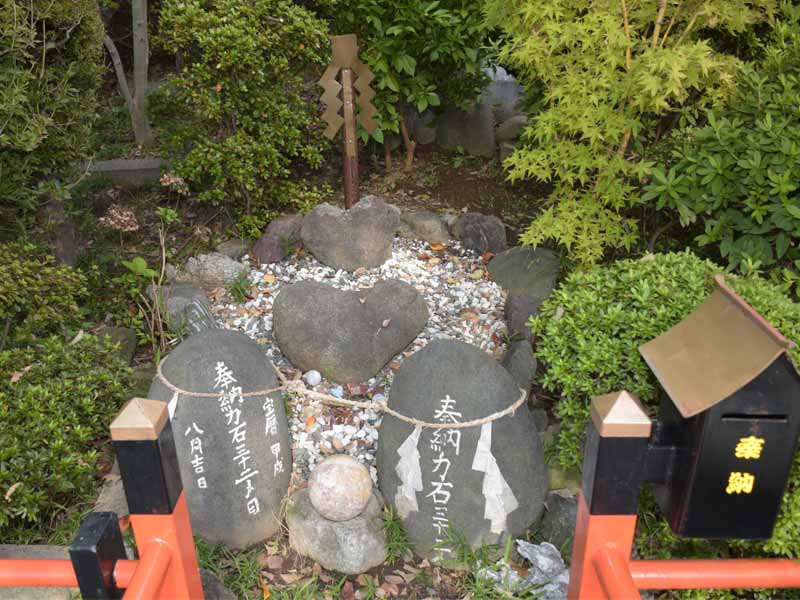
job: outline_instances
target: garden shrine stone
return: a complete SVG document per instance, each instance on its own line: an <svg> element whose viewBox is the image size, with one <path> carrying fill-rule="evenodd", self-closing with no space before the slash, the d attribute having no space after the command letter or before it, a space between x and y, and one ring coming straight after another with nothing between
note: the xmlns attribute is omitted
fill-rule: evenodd
<svg viewBox="0 0 800 600"><path fill-rule="evenodd" d="M411 285L397 280L378 281L371 289L355 291L340 290L320 282L304 281L283 287L276 298L273 307L273 329L280 350L294 366L304 371L317 370L325 377L339 383L360 383L373 377L398 353L408 346L424 328L428 319L428 308L423 298Z"/></svg>
<svg viewBox="0 0 800 600"><path fill-rule="evenodd" d="M472 545L501 543L506 536L520 536L541 515L548 482L540 440L528 409L523 403L514 414L486 423L463 429L419 429L389 414L384 415L377 458L380 487L384 496L394 507L417 553L430 558L449 552L433 548L447 539L450 525ZM510 374L487 354L472 345L452 340L435 340L407 359L395 376L389 399L389 407L405 416L427 422L454 423L480 419L511 406L519 399L520 391Z"/></svg>
<svg viewBox="0 0 800 600"><path fill-rule="evenodd" d="M304 247L322 263L334 268L353 272L361 267L368 268L378 267L392 256L392 243L400 221L400 211L394 206L386 203L376 196L368 196L363 198L348 210L343 210L327 203L320 204L305 217L302 225L301 236Z"/></svg>
<svg viewBox="0 0 800 600"><path fill-rule="evenodd" d="M167 357L162 366L163 375L171 384L190 393L178 395L157 376L150 387L149 397L169 403L179 462L194 532L212 542L221 542L233 548L243 548L263 541L279 531L281 503L287 493L292 467L292 458L287 419L280 391L267 395L247 396L242 394L277 388L279 384L275 372L258 345L243 333L227 330L208 330L187 338Z"/></svg>

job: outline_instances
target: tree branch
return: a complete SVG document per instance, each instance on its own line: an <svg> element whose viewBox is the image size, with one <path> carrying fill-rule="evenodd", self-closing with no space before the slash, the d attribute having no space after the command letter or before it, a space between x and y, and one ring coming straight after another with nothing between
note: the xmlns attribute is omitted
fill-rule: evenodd
<svg viewBox="0 0 800 600"><path fill-rule="evenodd" d="M699 13L694 15L687 25L687 26L681 34L675 44L675 46L679 46L689 34L693 28L698 18Z"/></svg>
<svg viewBox="0 0 800 600"><path fill-rule="evenodd" d="M627 40L626 55L626 71L630 71L631 67L631 37L629 23L628 12L626 0L621 0L623 16L623 20L624 30Z"/></svg>
<svg viewBox="0 0 800 600"><path fill-rule="evenodd" d="M654 50L656 48L659 42L661 29L666 11L667 7L667 0L659 0L659 10L656 18L652 41L651 46Z"/></svg>
<svg viewBox="0 0 800 600"><path fill-rule="evenodd" d="M107 34L103 42L111 58L117 79L120 92L124 99L128 108L129 112L132 112L132 98L120 56L113 40Z"/></svg>
<svg viewBox="0 0 800 600"><path fill-rule="evenodd" d="M660 46L663 47L674 25L681 10L682 6L682 1L679 1L675 11L670 19L668 26L660 42Z"/></svg>

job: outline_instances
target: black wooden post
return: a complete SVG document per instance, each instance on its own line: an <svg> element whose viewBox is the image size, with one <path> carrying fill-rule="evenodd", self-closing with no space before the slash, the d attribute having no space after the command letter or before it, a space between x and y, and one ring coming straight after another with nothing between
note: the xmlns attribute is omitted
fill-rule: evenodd
<svg viewBox="0 0 800 600"><path fill-rule="evenodd" d="M98 512L89 514L82 522L78 533L69 550L71 560L81 594L84 600L110 600L122 597L122 591L116 587L113 576L117 561L127 559L117 515L112 512Z"/></svg>

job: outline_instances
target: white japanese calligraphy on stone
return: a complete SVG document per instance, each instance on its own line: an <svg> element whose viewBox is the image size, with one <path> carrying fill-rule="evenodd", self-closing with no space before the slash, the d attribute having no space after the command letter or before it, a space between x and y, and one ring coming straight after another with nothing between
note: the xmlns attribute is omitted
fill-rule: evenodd
<svg viewBox="0 0 800 600"><path fill-rule="evenodd" d="M480 471L485 473L482 489L485 500L484 518L490 521L492 533L500 534L507 530L507 516L519 507L518 503L509 485L502 475L496 460L491 451L492 433L492 422L482 425L480 436L472 466L473 470Z"/></svg>

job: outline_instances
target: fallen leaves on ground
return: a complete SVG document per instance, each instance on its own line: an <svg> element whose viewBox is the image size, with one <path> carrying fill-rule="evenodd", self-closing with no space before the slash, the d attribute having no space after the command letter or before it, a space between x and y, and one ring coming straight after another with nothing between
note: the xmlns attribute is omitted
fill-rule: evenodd
<svg viewBox="0 0 800 600"><path fill-rule="evenodd" d="M25 367L20 371L16 371L12 373L10 379L10 383L14 384L18 382L26 372L28 372L34 365L29 365Z"/></svg>

